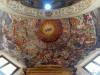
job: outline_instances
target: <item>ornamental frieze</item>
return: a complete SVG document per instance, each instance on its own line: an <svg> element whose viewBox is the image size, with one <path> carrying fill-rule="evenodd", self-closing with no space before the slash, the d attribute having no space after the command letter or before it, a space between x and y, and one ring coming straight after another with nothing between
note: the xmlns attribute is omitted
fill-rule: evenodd
<svg viewBox="0 0 100 75"><path fill-rule="evenodd" d="M54 19L59 18L64 18L72 16L74 16L78 13L80 13L91 6L92 5L92 1L94 0L82 0L77 3L67 7L65 7L58 9L54 9L49 12L49 14L47 13L48 11L41 9L32 8L22 5L20 2L9 0L10 1L6 0L4 1L6 2L0 1L4 3L8 10L11 10L12 14L16 14L15 13L22 15L20 16L24 16L34 18L50 18L48 19L56 18Z"/></svg>

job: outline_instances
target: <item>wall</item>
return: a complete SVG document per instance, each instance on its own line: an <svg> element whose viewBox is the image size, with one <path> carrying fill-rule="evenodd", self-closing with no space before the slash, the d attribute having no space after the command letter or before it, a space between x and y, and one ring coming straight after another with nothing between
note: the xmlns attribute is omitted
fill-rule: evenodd
<svg viewBox="0 0 100 75"><path fill-rule="evenodd" d="M96 47L97 49L94 51L90 52L88 56L87 57L83 57L85 58L79 62L76 66L76 67L78 70L77 71L77 75L89 75L89 73L85 71L82 67L95 57L96 55L100 54L100 20L99 22L100 18L100 8L96 9L94 11L95 17L94 15L95 19L94 17L96 31L97 38Z"/></svg>
<svg viewBox="0 0 100 75"><path fill-rule="evenodd" d="M100 48L99 48L94 51L90 52L88 56L84 57L84 59L79 62L76 66L77 70L77 75L91 75L86 71L82 68L82 67L94 58L99 54L100 54Z"/></svg>
<svg viewBox="0 0 100 75"><path fill-rule="evenodd" d="M22 75L23 73L23 68L25 68L25 65L21 62L19 61L15 58L10 55L8 54L10 53L5 52L5 50L1 51L0 52L0 57L2 55L8 59L20 68L14 75Z"/></svg>
<svg viewBox="0 0 100 75"><path fill-rule="evenodd" d="M19 67L21 68L16 72L16 74L14 75L22 75L22 71L24 67L25 68L24 64L20 61L18 60L14 57L9 54L11 53L8 53L7 49L4 48L8 45L4 44L5 39L4 41L4 33L2 32L3 22L5 22L4 25L6 25L9 29L11 26L11 24L12 20L11 20L9 15L6 13L0 10L0 55L3 55L4 56L15 64ZM10 47L8 47L12 50L10 51L15 51L11 49L13 48L11 44L10 43Z"/></svg>

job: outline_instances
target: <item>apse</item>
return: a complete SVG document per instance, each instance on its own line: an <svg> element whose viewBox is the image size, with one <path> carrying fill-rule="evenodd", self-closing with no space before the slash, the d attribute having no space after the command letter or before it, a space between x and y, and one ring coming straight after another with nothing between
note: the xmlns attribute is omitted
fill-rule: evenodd
<svg viewBox="0 0 100 75"><path fill-rule="evenodd" d="M60 75L81 75L83 74L79 74L82 70L84 75L86 75L93 72L92 71L99 73L99 69L100 67L98 67L99 61L99 50L98 53L96 49L97 41L97 34L95 26L96 24L96 19L95 12L90 10L93 10L94 8L92 5L93 1L91 0L8 0L3 0L5 1L0 1L1 6L0 25L1 26L0 30L2 34L0 37L2 42L0 42L1 46L1 50L0 51L4 53L0 53L0 60L4 60L0 62L0 74L4 75L16 75L16 73L20 71L25 75L34 75L37 73L41 74L42 72L44 75L48 75L48 73ZM94 70L91 66L91 65L97 68L97 70ZM11 71L7 71L12 67ZM87 57L87 59L84 63L83 59L84 61ZM88 55L92 55L89 58ZM93 8L90 7L92 6Z"/></svg>

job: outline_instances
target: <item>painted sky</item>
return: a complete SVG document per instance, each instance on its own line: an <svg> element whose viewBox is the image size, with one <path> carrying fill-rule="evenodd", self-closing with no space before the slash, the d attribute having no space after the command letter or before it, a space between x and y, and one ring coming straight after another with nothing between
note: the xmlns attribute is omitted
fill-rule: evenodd
<svg viewBox="0 0 100 75"><path fill-rule="evenodd" d="M52 3L53 0L43 0L44 5L46 3Z"/></svg>

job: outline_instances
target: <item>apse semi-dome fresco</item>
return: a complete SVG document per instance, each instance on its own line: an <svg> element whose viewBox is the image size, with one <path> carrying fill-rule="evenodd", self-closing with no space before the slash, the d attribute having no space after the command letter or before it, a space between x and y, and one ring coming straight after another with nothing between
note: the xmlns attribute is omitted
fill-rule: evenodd
<svg viewBox="0 0 100 75"><path fill-rule="evenodd" d="M10 22L12 22L10 26L12 27L8 28L7 25L4 25L2 29L8 41L9 41L15 45L15 49L11 50L9 48L9 52L14 56L23 62L24 62L27 67L28 68L32 68L37 67L43 65L60 65L61 67L70 68L73 72L75 69L74 67L78 62L84 55L86 53L94 47L96 41L96 37L94 23L91 13L87 14L84 14L79 16L67 18L59 19L30 19L32 18L17 19L13 17L9 17L12 21Z"/></svg>

